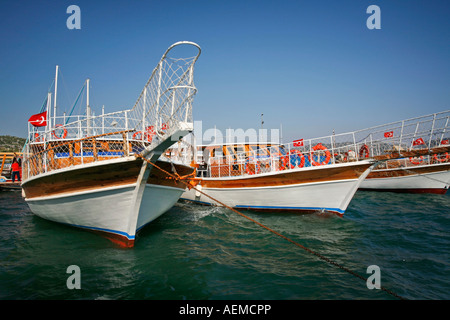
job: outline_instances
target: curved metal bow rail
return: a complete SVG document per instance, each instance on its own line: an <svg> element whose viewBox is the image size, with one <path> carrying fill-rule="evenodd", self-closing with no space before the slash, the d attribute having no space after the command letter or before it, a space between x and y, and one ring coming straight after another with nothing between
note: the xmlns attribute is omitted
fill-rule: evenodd
<svg viewBox="0 0 450 320"><path fill-rule="evenodd" d="M194 65L202 51L196 43L185 41L181 41L174 44L167 49L157 66L153 71L151 76L144 87L134 106L130 111L128 116L129 126L139 131L143 141L151 139L152 143L163 139L170 136L178 130L187 130L191 131L193 129L192 108L193 98L197 90L195 86L193 77ZM173 55L175 48L186 45L196 48L196 54L190 57L180 58Z"/></svg>
<svg viewBox="0 0 450 320"><path fill-rule="evenodd" d="M29 177L45 172L79 164L135 154L148 154L152 151L160 152L193 129L192 108L193 98L196 92L193 76L194 66L201 52L200 46L192 42L182 41L174 44L168 48L155 68L132 109L93 116L88 113L82 116L70 115L77 120L67 123L65 116L53 116L48 122L53 125L48 126L46 131L40 131L29 124L29 131L28 142L24 151L24 162L29 164L24 175ZM178 57L175 53L187 53L179 47L189 47L191 51L187 57Z"/></svg>
<svg viewBox="0 0 450 320"><path fill-rule="evenodd" d="M193 98L197 90L194 84L193 72L195 63L201 52L200 46L192 42L182 41L174 44L168 48L155 68L132 109L94 116L86 115L69 117L76 120L66 124L66 116L53 116L50 121L53 125L45 132L39 132L35 130L30 130L32 134L30 141L34 142L76 139L88 136L96 135L125 130L133 130L139 132L128 137L134 140L141 140L146 146L148 142L157 142L159 138L169 135L179 129L192 128L192 106ZM184 57L175 57L176 49L181 46L190 46L196 49L194 56Z"/></svg>

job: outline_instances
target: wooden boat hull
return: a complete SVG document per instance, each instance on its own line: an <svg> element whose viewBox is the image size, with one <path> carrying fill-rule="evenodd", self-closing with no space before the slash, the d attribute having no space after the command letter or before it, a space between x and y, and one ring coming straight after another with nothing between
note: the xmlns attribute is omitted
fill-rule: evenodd
<svg viewBox="0 0 450 320"><path fill-rule="evenodd" d="M120 159L112 161L105 161L77 167L71 170L54 171L48 174L25 181L22 186L26 201L34 214L43 218L53 221L87 229L101 233L106 237L124 247L133 247L137 231L170 209L178 200L184 190L184 185L172 179L167 179L164 173L157 169L149 166L141 160L136 160L133 156L127 159ZM177 172L185 173L193 171L190 167L176 165ZM170 171L170 164L159 160L156 164Z"/></svg>
<svg viewBox="0 0 450 320"><path fill-rule="evenodd" d="M372 168L372 162L362 161L357 163L348 163L336 165L304 168L275 173L262 174L257 176L242 177L238 179L230 178L200 178L197 188L220 202L235 208L263 211L310 212L324 211L343 215L360 184L369 173ZM184 191L181 199L209 205L216 205L221 204L193 189Z"/></svg>
<svg viewBox="0 0 450 320"><path fill-rule="evenodd" d="M443 164L434 164L403 168L381 169L373 170L363 182L360 187L360 190L379 191L406 193L426 193L445 194L449 188L450 184L450 163L445 163Z"/></svg>

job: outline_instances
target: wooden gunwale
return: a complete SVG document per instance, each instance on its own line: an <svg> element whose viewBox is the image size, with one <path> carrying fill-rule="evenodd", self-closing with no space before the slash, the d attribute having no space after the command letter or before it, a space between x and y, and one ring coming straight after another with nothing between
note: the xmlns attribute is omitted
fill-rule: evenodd
<svg viewBox="0 0 450 320"><path fill-rule="evenodd" d="M203 187L216 188L240 188L263 187L278 186L310 183L342 180L357 179L374 163L371 162L355 162L354 164L334 165L331 167L314 167L305 169L295 170L280 171L274 174L260 174L243 178L203 178L199 179Z"/></svg>
<svg viewBox="0 0 450 320"><path fill-rule="evenodd" d="M130 160L126 134L135 130L126 130L103 134L64 142L51 146L49 143L47 148L34 154L24 161L26 165L30 165L35 172L44 173L41 159L43 154L47 152L50 158L50 169L45 175L39 176L39 174L32 175L23 182L22 186L27 199L46 196L51 196L76 192L80 192L107 188L124 186L136 183L139 172L142 165L142 160L136 159ZM119 140L114 141L123 144L124 157L118 158L99 157L97 146L97 138L116 134L122 134L123 142ZM165 173L152 169L146 183L185 189L184 184L176 180L168 179ZM79 143L83 141L92 141L92 145L93 155L84 157L84 164L74 156L73 149L75 145L75 151L81 151ZM69 145L69 157L63 160L54 158L56 148L59 148L65 145ZM186 166L173 164L177 172L182 175L186 175L192 173L194 169ZM164 161L157 161L157 165L169 171L172 170L171 164ZM103 162L103 160L120 159L124 159L124 161L114 162ZM55 170L63 168L71 168L64 171Z"/></svg>
<svg viewBox="0 0 450 320"><path fill-rule="evenodd" d="M450 146L440 146L442 147L437 147L429 149L428 148L424 149L420 149L407 151L399 151L401 152L395 151L388 154L387 154L375 156L372 158L378 161L384 161L392 159L397 159L409 157L414 157L433 154L438 154L448 152L450 151Z"/></svg>
<svg viewBox="0 0 450 320"><path fill-rule="evenodd" d="M38 197L51 196L79 192L98 190L106 188L125 186L136 183L142 164L142 160L137 159L114 163L98 163L98 165L81 167L73 170L56 172L24 182L22 185L26 198L30 199ZM169 179L165 173L157 169L152 169L146 183L151 184L185 189L185 185L181 182L173 179ZM192 173L195 168L174 164L176 172L181 175L186 175ZM170 162L158 161L155 164L167 171L172 171Z"/></svg>
<svg viewBox="0 0 450 320"><path fill-rule="evenodd" d="M450 163L444 163L442 164L437 164L425 165L419 166L403 167L384 169L378 169L374 170L370 173L366 179L390 178L393 177L400 177L430 173L446 171L450 170Z"/></svg>

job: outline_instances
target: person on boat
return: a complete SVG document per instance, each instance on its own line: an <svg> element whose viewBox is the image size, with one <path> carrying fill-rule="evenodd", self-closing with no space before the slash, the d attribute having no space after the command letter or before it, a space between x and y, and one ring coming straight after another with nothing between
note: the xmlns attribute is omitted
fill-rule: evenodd
<svg viewBox="0 0 450 320"><path fill-rule="evenodd" d="M13 160L16 159L19 165L20 168L21 166L21 159L17 154L15 151L14 154Z"/></svg>
<svg viewBox="0 0 450 320"><path fill-rule="evenodd" d="M20 175L20 167L19 163L16 158L14 158L11 167L11 173L12 177L11 178L13 183L15 182L15 178L17 175L17 179L20 183L21 180Z"/></svg>

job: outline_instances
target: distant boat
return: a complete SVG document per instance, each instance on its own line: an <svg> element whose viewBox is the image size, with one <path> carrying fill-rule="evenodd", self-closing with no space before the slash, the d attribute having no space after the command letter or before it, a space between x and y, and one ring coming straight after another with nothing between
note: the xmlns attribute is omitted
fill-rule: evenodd
<svg viewBox="0 0 450 320"><path fill-rule="evenodd" d="M51 104L51 93L48 94L46 110L31 117L28 126L28 140L24 149L23 174L23 192L25 199L33 213L45 219L98 232L123 247L134 247L137 231L170 209L178 200L185 188L184 184L167 178L163 172L153 167L152 163L167 171L186 175L194 171L191 167L167 162L159 159L160 155L175 142L193 130L192 103L196 90L193 80L193 69L201 51L199 46L192 42L182 41L169 47L154 70L132 109L93 116L89 102L89 78L85 85L87 98L86 115L56 116L56 105L58 66L56 73L53 112ZM182 45L195 52L187 58L175 55Z"/></svg>
<svg viewBox="0 0 450 320"><path fill-rule="evenodd" d="M450 183L450 172L449 137L450 111L441 112L369 128L355 132L358 140L363 136L364 141L379 141L371 144L371 149L360 150L361 154L367 157L375 157L394 152L398 154L399 159L385 161L378 164L362 183L360 187L361 190L398 192L407 193L427 193L444 194L448 191ZM418 149L427 150L435 149L435 153L406 156L411 152Z"/></svg>
<svg viewBox="0 0 450 320"><path fill-rule="evenodd" d="M427 193L444 194L448 191L450 184L450 159L447 152L442 154L437 154L411 158L405 158L396 160L392 160L382 163L373 170L363 182L360 187L360 190L377 191L384 191L404 193Z"/></svg>

